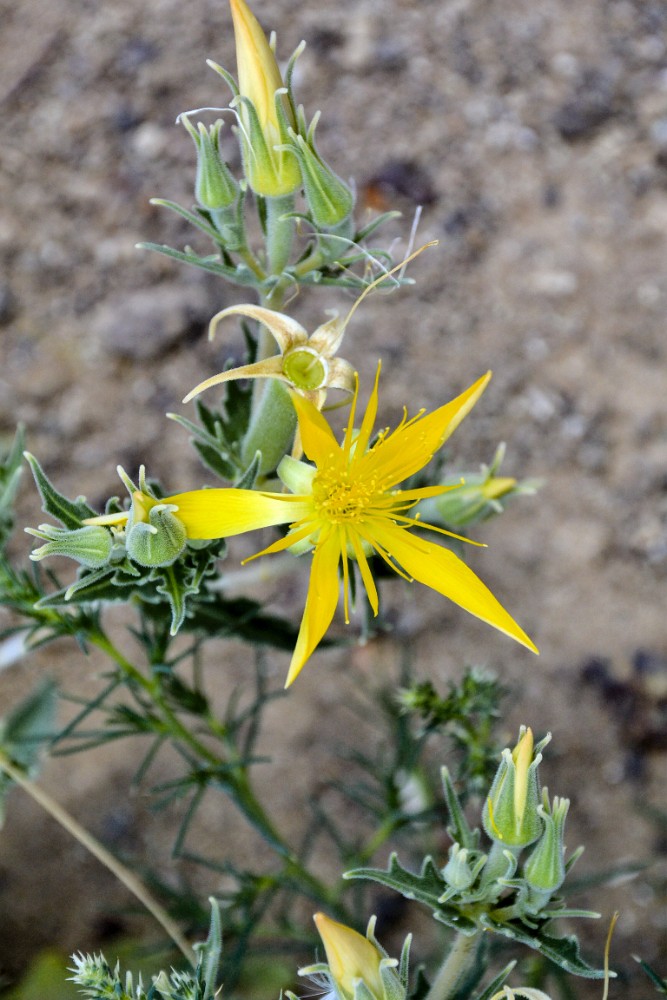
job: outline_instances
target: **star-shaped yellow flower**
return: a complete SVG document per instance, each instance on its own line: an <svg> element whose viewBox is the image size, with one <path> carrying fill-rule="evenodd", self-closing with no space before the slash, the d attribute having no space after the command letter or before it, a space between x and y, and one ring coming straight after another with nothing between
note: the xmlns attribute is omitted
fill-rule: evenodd
<svg viewBox="0 0 667 1000"><path fill-rule="evenodd" d="M354 428L357 393L355 389L348 426L340 445L326 419L309 400L294 394L304 452L313 465L287 457L279 468L279 474L293 495L232 488L199 490L167 497L163 502L174 506L190 540L225 537L273 525L289 524L288 533L257 555L273 553L292 547L313 549L309 588L302 622L285 686L290 686L325 634L333 618L339 597L339 570L342 570L345 618L349 622L350 558L356 561L372 610L378 613L378 595L368 556L377 555L402 577L425 584L536 653L535 645L470 568L450 550L426 540L409 529L416 528L451 534L404 513L421 500L441 494L447 487L437 486L403 490L396 487L427 464L480 397L490 377L489 372L458 397L429 414L422 411L412 418L405 417L394 431L385 430L370 444L378 406L378 378L358 432Z"/></svg>

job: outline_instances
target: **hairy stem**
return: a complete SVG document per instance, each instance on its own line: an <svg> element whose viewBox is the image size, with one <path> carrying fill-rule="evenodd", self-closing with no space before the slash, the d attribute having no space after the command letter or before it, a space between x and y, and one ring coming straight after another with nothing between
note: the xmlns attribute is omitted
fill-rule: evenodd
<svg viewBox="0 0 667 1000"><path fill-rule="evenodd" d="M468 971L478 943L478 935L458 934L448 955L444 961L431 986L425 1000L451 1000L460 986L461 981Z"/></svg>

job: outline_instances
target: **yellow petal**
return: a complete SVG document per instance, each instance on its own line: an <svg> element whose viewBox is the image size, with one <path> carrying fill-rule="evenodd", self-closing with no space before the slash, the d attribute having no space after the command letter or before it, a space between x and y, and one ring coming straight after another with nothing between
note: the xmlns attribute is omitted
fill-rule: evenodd
<svg viewBox="0 0 667 1000"><path fill-rule="evenodd" d="M308 340L307 331L296 321L287 315L253 304L240 304L223 310L215 315L209 325L209 339L213 339L218 323L223 319L232 315L240 315L260 322L267 327L278 344L282 354L298 345L305 345Z"/></svg>
<svg viewBox="0 0 667 1000"><path fill-rule="evenodd" d="M380 973L380 966L383 956L372 942L351 928L329 918L322 913L318 913L313 917L324 946L331 976L344 997L351 998L355 995L355 986L361 979L375 998L385 997L385 991Z"/></svg>
<svg viewBox="0 0 667 1000"><path fill-rule="evenodd" d="M373 389L369 399L356 442L355 456L363 457L367 450L369 442L375 426L378 404L378 388L381 365L378 363ZM351 413L350 424L352 421L352 415Z"/></svg>
<svg viewBox="0 0 667 1000"><path fill-rule="evenodd" d="M364 475L375 473L381 481L385 489L406 479L424 467L470 411L480 397L492 374L488 373L453 400L429 414L409 421L384 439L367 455L364 465Z"/></svg>
<svg viewBox="0 0 667 1000"><path fill-rule="evenodd" d="M353 550L355 558L358 564L362 579L373 614L377 616L379 609L379 600L376 586L374 580L359 534L354 531L349 531L349 540Z"/></svg>
<svg viewBox="0 0 667 1000"><path fill-rule="evenodd" d="M331 459L332 454L337 457L341 455L341 449L327 421L311 402L297 393L292 393L292 400L297 414L302 447L307 457L319 468Z"/></svg>
<svg viewBox="0 0 667 1000"><path fill-rule="evenodd" d="M338 567L341 555L338 533L334 529L323 541L318 544L313 555L307 600L299 634L290 665L285 687L292 684L326 632L334 616L339 594Z"/></svg>
<svg viewBox="0 0 667 1000"><path fill-rule="evenodd" d="M464 609L512 638L532 651L538 653L536 646L471 569L451 551L398 528L393 529L373 524L372 535L412 578L450 599Z"/></svg>
<svg viewBox="0 0 667 1000"><path fill-rule="evenodd" d="M96 516L89 518L83 519L81 523L84 525L92 525L113 526L126 523L129 517L129 511Z"/></svg>
<svg viewBox="0 0 667 1000"><path fill-rule="evenodd" d="M227 537L264 527L292 522L305 516L312 507L300 499L281 494L262 493L257 491L232 488L194 490L165 498L162 503L174 504L178 508L176 516L185 526L189 539L210 539Z"/></svg>
<svg viewBox="0 0 667 1000"><path fill-rule="evenodd" d="M241 94L251 100L254 105L263 129L269 123L278 125L275 107L274 95L284 84L275 58L262 27L244 0L230 0L235 36L239 89Z"/></svg>

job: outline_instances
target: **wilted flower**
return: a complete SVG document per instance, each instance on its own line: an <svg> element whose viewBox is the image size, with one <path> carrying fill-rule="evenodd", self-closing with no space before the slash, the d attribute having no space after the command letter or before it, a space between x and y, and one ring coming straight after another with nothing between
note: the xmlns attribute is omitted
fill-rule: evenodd
<svg viewBox="0 0 667 1000"><path fill-rule="evenodd" d="M354 370L351 364L335 355L344 334L345 324L335 317L318 327L310 337L305 329L295 320L285 314L250 304L243 304L224 309L212 319L209 329L209 338L213 337L219 322L230 315L241 315L262 323L268 328L278 344L280 354L217 374L199 384L182 401L187 402L206 389L233 379L252 378L277 378L306 397L319 409L322 405L328 388L336 388L352 392L354 388Z"/></svg>
<svg viewBox="0 0 667 1000"><path fill-rule="evenodd" d="M280 380L321 409L328 389L333 388L354 392L355 372L350 362L336 356L350 320L365 297L375 288L397 271L402 269L425 249L438 243L434 241L422 246L397 265L366 285L343 319L333 312L332 318L317 328L310 336L302 326L288 315L253 304L245 304L229 307L216 314L209 325L209 339L213 338L220 321L231 315L241 315L264 324L277 342L281 354L222 372L203 381L187 394L183 402L187 402L207 389L230 380L246 378L274 378Z"/></svg>

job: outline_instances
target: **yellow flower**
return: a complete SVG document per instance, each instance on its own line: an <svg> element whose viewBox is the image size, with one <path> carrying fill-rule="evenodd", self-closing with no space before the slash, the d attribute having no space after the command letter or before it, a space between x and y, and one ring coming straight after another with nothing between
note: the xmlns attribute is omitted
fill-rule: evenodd
<svg viewBox="0 0 667 1000"><path fill-rule="evenodd" d="M378 401L378 378L358 432L354 430L357 389L353 397L348 426L342 444L338 443L326 419L309 401L293 393L304 451L313 466L286 456L279 467L279 475L294 495L233 488L192 491L165 498L162 502L173 506L190 539L214 539L283 523L291 526L287 535L257 554L274 553L293 546L314 548L306 606L285 686L292 683L325 634L333 618L339 595L339 570L342 566L345 620L349 622L350 558L356 560L371 608L378 613L378 596L368 557L375 553L407 581L418 580L537 653L535 645L473 572L450 550L425 540L408 529L415 527L452 534L408 516L404 513L424 498L440 495L447 487L437 486L405 490L395 488L427 464L480 397L491 375L487 373L457 398L429 414L421 412L409 420L407 414L393 433L385 429L371 446Z"/></svg>
<svg viewBox="0 0 667 1000"><path fill-rule="evenodd" d="M275 56L259 23L244 0L230 0L235 36L240 97L239 120L241 127L245 175L252 189L258 194L269 197L291 194L301 186L301 175L298 161L294 153L282 146L289 142L289 128L296 129L296 121Z"/></svg>
<svg viewBox="0 0 667 1000"><path fill-rule="evenodd" d="M318 409L322 408L327 388L336 388L352 392L354 388L354 370L351 364L335 355L344 334L346 322L336 317L323 324L309 337L307 331L296 321L287 315L259 306L245 304L226 308L213 317L209 327L209 339L213 338L218 323L230 315L241 315L262 323L267 327L277 342L281 353L262 360L217 374L197 385L182 401L186 403L206 389L232 379L253 378L277 378L309 399Z"/></svg>
<svg viewBox="0 0 667 1000"><path fill-rule="evenodd" d="M324 913L316 913L314 919L325 949L329 971L342 1000L352 1000L355 994L355 983L363 981L374 998L384 998L385 991L380 972L380 964L384 957L371 941L351 928L329 918Z"/></svg>

